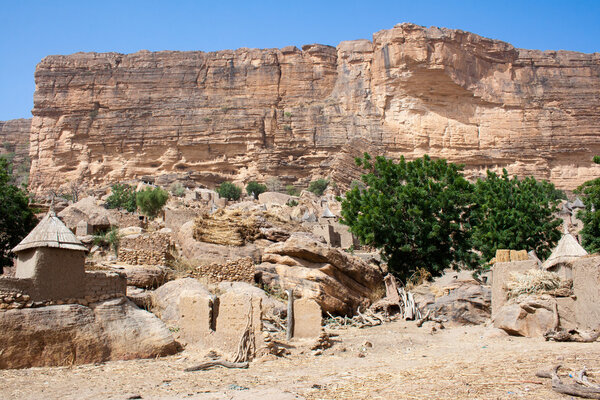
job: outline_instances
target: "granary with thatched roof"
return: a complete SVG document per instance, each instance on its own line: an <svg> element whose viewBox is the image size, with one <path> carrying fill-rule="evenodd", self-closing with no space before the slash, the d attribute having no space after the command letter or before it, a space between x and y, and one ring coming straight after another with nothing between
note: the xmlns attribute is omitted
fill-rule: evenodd
<svg viewBox="0 0 600 400"><path fill-rule="evenodd" d="M542 269L558 273L561 278L566 279L572 279L572 263L577 259L588 254L587 252L570 233L565 233L560 240L546 261L542 265Z"/></svg>
<svg viewBox="0 0 600 400"><path fill-rule="evenodd" d="M13 250L17 257L15 278L22 279L30 279L35 290L34 297L48 300L52 299L75 298L85 296L86 287L85 258L87 249L56 215L51 209L40 222Z"/></svg>

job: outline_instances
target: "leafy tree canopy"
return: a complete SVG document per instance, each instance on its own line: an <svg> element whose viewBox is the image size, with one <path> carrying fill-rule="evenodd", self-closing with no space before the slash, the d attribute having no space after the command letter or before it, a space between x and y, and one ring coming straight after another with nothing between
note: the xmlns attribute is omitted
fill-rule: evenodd
<svg viewBox="0 0 600 400"><path fill-rule="evenodd" d="M250 195L254 194L254 197L257 198L262 193L266 192L267 190L267 186L263 184L261 184L255 181L251 181L247 184L246 189L246 191L248 195Z"/></svg>
<svg viewBox="0 0 600 400"><path fill-rule="evenodd" d="M137 205L142 213L152 219L156 217L167 201L169 196L168 192L158 187L154 188L147 187L140 191L136 192L136 199Z"/></svg>
<svg viewBox="0 0 600 400"><path fill-rule="evenodd" d="M582 239L582 246L590 253L600 252L600 178L595 179L588 181L578 187L575 193L581 196L585 209L578 212L577 217L583 222L584 226L580 232ZM600 156L593 156L593 163L600 164Z"/></svg>
<svg viewBox="0 0 600 400"><path fill-rule="evenodd" d="M134 188L129 185L125 184L116 184L112 186L111 195L107 199L106 203L106 207L110 209L117 208L124 209L130 212L134 212L137 208L136 198L136 194Z"/></svg>
<svg viewBox="0 0 600 400"><path fill-rule="evenodd" d="M554 216L562 193L555 188L553 184L530 177L520 180L516 177L509 178L505 168L501 176L489 171L485 180L478 180L475 184L475 200L478 205L474 212L475 220L473 235L474 247L481 252L484 259L489 260L494 256L497 249L520 249L535 250L538 255L543 258L547 257L561 236L558 228L562 222Z"/></svg>
<svg viewBox="0 0 600 400"><path fill-rule="evenodd" d="M225 198L229 200L237 200L241 197L242 189L230 182L224 182L215 189L221 198Z"/></svg>
<svg viewBox="0 0 600 400"><path fill-rule="evenodd" d="M9 165L7 160L0 158L0 272L2 271L2 267L12 265L12 257L14 256L11 251L35 226L37 222L33 213L28 206L29 201L27 193L23 190L11 184L11 177L9 171Z"/></svg>
<svg viewBox="0 0 600 400"><path fill-rule="evenodd" d="M366 152L363 158L357 158L356 163L368 172L362 176L363 186L355 184L342 201L342 221L365 244L379 248L391 272L405 281L419 268L424 268L434 276L442 274L443 269L460 265L473 266L477 265L477 256L471 251L470 234L470 209L472 205L472 186L461 174L462 167L442 160L433 161L428 156L408 162L402 157L398 164L383 157L377 157L374 162Z"/></svg>

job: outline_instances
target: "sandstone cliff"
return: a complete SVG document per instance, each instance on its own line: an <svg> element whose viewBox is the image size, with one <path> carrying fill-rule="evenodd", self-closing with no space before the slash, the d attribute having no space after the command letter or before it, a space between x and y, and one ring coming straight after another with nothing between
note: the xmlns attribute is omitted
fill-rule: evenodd
<svg viewBox="0 0 600 400"><path fill-rule="evenodd" d="M343 41L336 48L320 45L259 50L246 48L213 52L140 52L132 54L90 53L45 57L37 67L31 139L31 188L39 193L47 187L57 187L67 181L82 180L94 186L146 175L178 174L209 186L227 180L263 179L275 175L285 182L303 184L316 177L331 176L344 186L360 172L351 166L353 158L364 150L393 157L415 158L425 153L466 164L470 176L479 176L485 169L506 167L511 173L549 179L562 188L572 188L600 173L600 166L592 165L591 156L600 152L600 53L584 54L565 51L541 51L516 49L508 43L484 38L468 32L403 24L375 33L372 40Z"/></svg>
<svg viewBox="0 0 600 400"><path fill-rule="evenodd" d="M13 119L15 120L0 121L0 157L4 157L10 160L13 165L13 173L16 179L17 183L26 182L30 167L29 150L29 138L31 123L31 119Z"/></svg>

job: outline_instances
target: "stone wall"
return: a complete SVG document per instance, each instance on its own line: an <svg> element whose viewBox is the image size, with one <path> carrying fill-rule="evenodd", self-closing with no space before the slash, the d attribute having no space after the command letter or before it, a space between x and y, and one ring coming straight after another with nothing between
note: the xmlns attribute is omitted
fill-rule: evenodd
<svg viewBox="0 0 600 400"><path fill-rule="evenodd" d="M245 257L230 261L222 264L214 263L207 265L203 265L198 267L193 271L192 275L197 278L205 279L210 283L216 283L226 281L238 281L250 283L254 283L255 267L254 260L250 257Z"/></svg>
<svg viewBox="0 0 600 400"><path fill-rule="evenodd" d="M118 253L118 261L130 265L164 265L172 259L171 252L173 244L170 234L158 233L149 233L130 238L125 238L121 241Z"/></svg>
<svg viewBox="0 0 600 400"><path fill-rule="evenodd" d="M585 329L600 329L600 256L594 256L592 257L582 257L576 260L573 264L573 288L576 299L575 306L575 310L576 320L579 327Z"/></svg>
<svg viewBox="0 0 600 400"><path fill-rule="evenodd" d="M50 299L40 298L40 292L36 286L36 282L31 279L0 277L0 310L7 309L15 309L37 307L52 305L69 304L75 304L88 305L95 302L105 300L112 298L125 296L126 290L126 278L122 275L116 273L97 271L85 273L85 290L82 296L78 297L58 297Z"/></svg>
<svg viewBox="0 0 600 400"><path fill-rule="evenodd" d="M127 284L127 280L125 276L118 273L99 271L88 271L86 274L86 299L89 298L88 302L92 302L91 300L107 296L111 296L107 298L125 296Z"/></svg>

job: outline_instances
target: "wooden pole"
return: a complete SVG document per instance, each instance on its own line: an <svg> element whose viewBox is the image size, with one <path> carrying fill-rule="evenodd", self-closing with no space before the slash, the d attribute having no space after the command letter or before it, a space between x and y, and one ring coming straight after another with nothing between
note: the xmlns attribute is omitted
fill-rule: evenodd
<svg viewBox="0 0 600 400"><path fill-rule="evenodd" d="M286 291L288 299L287 308L287 335L286 337L288 341L292 339L293 335L294 325L294 312L293 301L294 303L293 290L291 289L287 289Z"/></svg>

